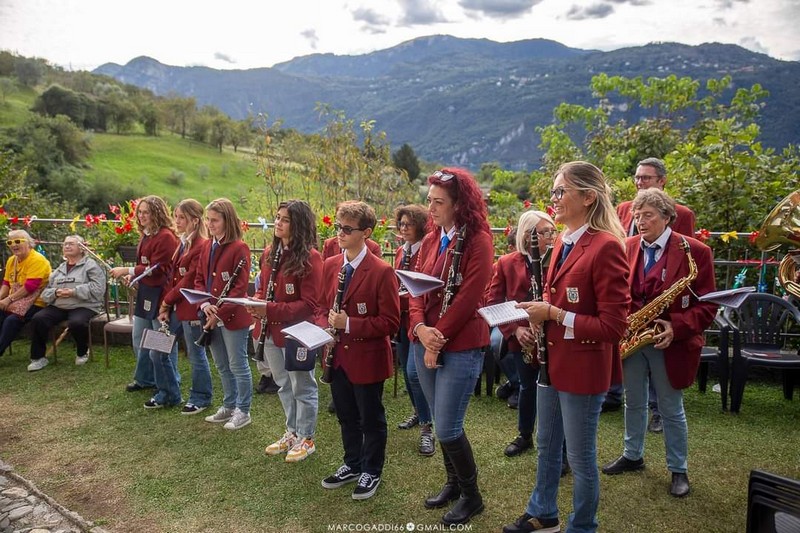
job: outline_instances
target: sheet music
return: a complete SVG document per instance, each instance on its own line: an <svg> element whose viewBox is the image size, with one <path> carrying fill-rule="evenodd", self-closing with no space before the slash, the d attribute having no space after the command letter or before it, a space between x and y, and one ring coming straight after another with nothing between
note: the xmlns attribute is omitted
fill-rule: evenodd
<svg viewBox="0 0 800 533"><path fill-rule="evenodd" d="M142 274L130 280L129 285L133 285L149 274L159 266L159 263L155 263L155 264L148 267L142 272Z"/></svg>
<svg viewBox="0 0 800 533"><path fill-rule="evenodd" d="M703 295L698 298L699 301L706 301L717 304L722 306L729 307L736 309L740 307L750 293L755 292L756 288L751 286L747 287L743 287L727 290L717 291Z"/></svg>
<svg viewBox="0 0 800 533"><path fill-rule="evenodd" d="M419 272L400 270L396 270L395 273L412 297L417 297L422 295L444 285L444 283L441 279Z"/></svg>
<svg viewBox="0 0 800 533"><path fill-rule="evenodd" d="M258 307L266 307L267 303L265 300L257 300L249 298L225 297L221 301L225 303L230 303L238 305Z"/></svg>
<svg viewBox="0 0 800 533"><path fill-rule="evenodd" d="M522 320L528 321L528 313L522 309L516 308L517 302L513 300L489 306L478 309L478 313L484 318L490 327L517 321Z"/></svg>
<svg viewBox="0 0 800 533"><path fill-rule="evenodd" d="M308 349L311 350L329 343L335 339L325 330L307 321L304 321L281 330L282 333L295 339Z"/></svg>
<svg viewBox="0 0 800 533"><path fill-rule="evenodd" d="M180 292L184 297L188 303L193 305L198 304L211 299L215 298L212 294L202 291L191 289L185 288L181 288Z"/></svg>
<svg viewBox="0 0 800 533"><path fill-rule="evenodd" d="M175 336L160 331L149 329L144 329L140 347L146 349L153 350L164 353L171 353L176 339Z"/></svg>

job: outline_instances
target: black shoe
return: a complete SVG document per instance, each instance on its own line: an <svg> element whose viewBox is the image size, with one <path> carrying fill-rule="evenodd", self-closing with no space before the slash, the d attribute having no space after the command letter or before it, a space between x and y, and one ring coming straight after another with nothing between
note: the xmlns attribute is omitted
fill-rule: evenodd
<svg viewBox="0 0 800 533"><path fill-rule="evenodd" d="M670 491L670 495L677 497L683 497L689 494L690 490L689 482L688 477L686 473L672 473L672 479Z"/></svg>
<svg viewBox="0 0 800 533"><path fill-rule="evenodd" d="M602 467L602 473L609 475L614 475L626 472L644 469L645 465L642 458L634 461L627 458L623 455L614 461L606 464Z"/></svg>
<svg viewBox="0 0 800 533"><path fill-rule="evenodd" d="M420 455L429 457L435 455L435 438L433 435L429 425L424 425L423 428L427 426L427 430L421 431L419 445L418 449Z"/></svg>
<svg viewBox="0 0 800 533"><path fill-rule="evenodd" d="M495 391L496 398L503 400L507 400L511 396L514 391L514 387L512 383L508 381L500 385L499 385Z"/></svg>
<svg viewBox="0 0 800 533"><path fill-rule="evenodd" d="M155 389L155 386L143 386L134 381L126 385L126 391L129 392L134 392L142 390L151 389Z"/></svg>
<svg viewBox="0 0 800 533"><path fill-rule="evenodd" d="M656 412L654 412L649 422L647 427L647 431L653 433L663 433L663 422L662 418L660 414Z"/></svg>
<svg viewBox="0 0 800 533"><path fill-rule="evenodd" d="M397 426L400 429L407 430L413 428L419 424L419 418L417 413L414 413L411 415Z"/></svg>
<svg viewBox="0 0 800 533"><path fill-rule="evenodd" d="M333 401L334 400L331 400L327 408L328 412L334 414L336 411L335 405Z"/></svg>
<svg viewBox="0 0 800 533"><path fill-rule="evenodd" d="M519 399L519 395L518 390L515 390L512 394L508 399L507 402L507 406L512 409L518 409Z"/></svg>
<svg viewBox="0 0 800 533"><path fill-rule="evenodd" d="M460 498L461 493L454 467L448 456L444 447L441 450L447 478L445 483L439 493L424 500L424 507L427 509L441 508Z"/></svg>
<svg viewBox="0 0 800 533"><path fill-rule="evenodd" d="M518 435L512 442L508 444L504 451L504 455L508 457L513 457L519 455L533 446L532 440L532 436L528 436Z"/></svg>
<svg viewBox="0 0 800 533"><path fill-rule="evenodd" d="M278 392L279 388L275 382L272 376L266 376L262 375L258 384L255 390L257 394L273 394Z"/></svg>
<svg viewBox="0 0 800 533"><path fill-rule="evenodd" d="M621 402L615 401L609 401L607 400L602 403L601 412L605 413L606 412L611 412L620 410L622 406Z"/></svg>
<svg viewBox="0 0 800 533"><path fill-rule="evenodd" d="M512 524L505 525L503 528L503 533L524 533L529 532L552 533L556 533L560 532L560 525L558 517L548 519L544 518L537 518L526 513L521 516Z"/></svg>
<svg viewBox="0 0 800 533"><path fill-rule="evenodd" d="M366 473L362 473L359 478L357 484L352 493L352 499L357 500L363 500L372 497L375 493L379 485L381 480L380 476L377 476Z"/></svg>
<svg viewBox="0 0 800 533"><path fill-rule="evenodd" d="M478 473L471 446L464 432L456 440L441 444L443 450L445 450L455 471L461 495L454 505L442 518L442 523L446 525L465 524L474 516L484 511L484 503L477 483Z"/></svg>
<svg viewBox="0 0 800 533"><path fill-rule="evenodd" d="M156 402L152 397L151 399L144 403L143 407L146 409L159 409L164 407L164 404L163 404Z"/></svg>
<svg viewBox="0 0 800 533"><path fill-rule="evenodd" d="M357 481L360 477L361 473L353 471L351 468L346 465L342 465L335 473L322 480L322 486L327 489L333 489L338 488L346 484Z"/></svg>

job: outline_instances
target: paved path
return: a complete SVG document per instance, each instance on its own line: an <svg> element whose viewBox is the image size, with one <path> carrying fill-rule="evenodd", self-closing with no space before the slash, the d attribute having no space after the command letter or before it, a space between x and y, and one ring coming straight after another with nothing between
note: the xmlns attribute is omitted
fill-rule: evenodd
<svg viewBox="0 0 800 533"><path fill-rule="evenodd" d="M13 468L9 465L0 460L0 533L106 533L104 529L99 528L76 513L70 511L39 490L34 484L13 472Z"/></svg>

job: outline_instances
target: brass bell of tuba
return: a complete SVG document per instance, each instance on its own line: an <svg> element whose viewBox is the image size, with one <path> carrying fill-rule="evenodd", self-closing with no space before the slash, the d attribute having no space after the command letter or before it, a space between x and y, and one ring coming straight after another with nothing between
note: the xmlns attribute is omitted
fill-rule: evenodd
<svg viewBox="0 0 800 533"><path fill-rule="evenodd" d="M788 293L800 299L800 284L797 277L797 271L800 264L800 190L796 190L786 197L774 207L764 220L759 230L755 243L758 248L764 251L772 251L777 249L782 245L787 245L791 248L784 257L779 266L778 277L781 284Z"/></svg>

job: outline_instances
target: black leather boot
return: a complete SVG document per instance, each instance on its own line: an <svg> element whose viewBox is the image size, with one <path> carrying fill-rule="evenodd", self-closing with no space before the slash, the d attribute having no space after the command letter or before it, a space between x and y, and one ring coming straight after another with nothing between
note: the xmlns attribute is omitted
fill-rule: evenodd
<svg viewBox="0 0 800 533"><path fill-rule="evenodd" d="M446 451L455 470L461 492L461 495L455 505L442 517L442 522L447 525L467 523L473 516L483 511L484 506L477 482L477 470L471 446L464 432L456 440L446 443L440 443L442 450Z"/></svg>
<svg viewBox="0 0 800 533"><path fill-rule="evenodd" d="M440 508L446 506L451 502L458 499L461 493L458 482L455 470L444 448L442 448L442 454L447 477L447 480L438 494L425 499L424 504L425 508L429 509Z"/></svg>

